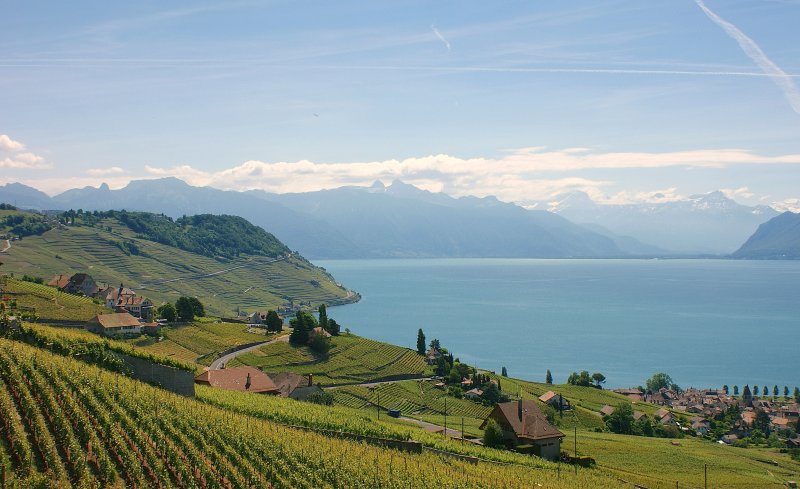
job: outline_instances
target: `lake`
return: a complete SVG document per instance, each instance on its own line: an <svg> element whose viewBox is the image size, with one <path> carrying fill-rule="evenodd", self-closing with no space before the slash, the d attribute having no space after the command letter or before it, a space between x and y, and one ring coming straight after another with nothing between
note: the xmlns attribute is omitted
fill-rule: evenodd
<svg viewBox="0 0 800 489"><path fill-rule="evenodd" d="M422 328L428 341L436 337L462 361L497 372L506 365L510 376L543 382L547 368L559 384L573 371L602 372L607 378L607 387L641 386L652 373L666 371L681 387L715 387L751 384L794 388L800 381L800 262L705 260L550 260L528 259L411 259L407 260L334 260L316 261L344 285L363 294L360 303L331 308L328 315L357 334L415 349L418 328Z"/></svg>

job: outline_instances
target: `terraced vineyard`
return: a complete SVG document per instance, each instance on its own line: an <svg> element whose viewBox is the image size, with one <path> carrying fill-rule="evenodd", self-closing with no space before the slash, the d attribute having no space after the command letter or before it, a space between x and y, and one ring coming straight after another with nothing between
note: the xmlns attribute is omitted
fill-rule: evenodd
<svg viewBox="0 0 800 489"><path fill-rule="evenodd" d="M621 483L595 470L581 470L577 476L543 467L481 463L475 465L426 453L414 454L386 449L299 430L183 398L67 358L60 357L17 343L0 339L0 424L3 428L0 455L6 475L6 487L30 487L44 484L60 487L107 487L123 485L141 487L288 487L305 488L348 487L364 488L451 487L530 487L539 483L548 487L623 487Z"/></svg>
<svg viewBox="0 0 800 489"><path fill-rule="evenodd" d="M3 277L0 286L2 296L12 300L16 300L18 307L33 308L40 319L47 320L85 322L99 313L107 313L111 311L101 304L94 303L92 299L63 293L53 287L15 279L10 277Z"/></svg>
<svg viewBox="0 0 800 489"><path fill-rule="evenodd" d="M412 350L352 335L346 334L332 338L333 347L326 357L315 356L308 347L297 347L280 343L266 346L256 351L239 356L229 366L246 365L255 366L267 372L288 371L303 374L313 374L315 381L323 385L367 382L393 376L420 376L429 370L422 357Z"/></svg>
<svg viewBox="0 0 800 489"><path fill-rule="evenodd" d="M268 336L247 332L247 326L239 323L216 322L202 317L191 324L182 326L171 326L163 327L161 331L162 339L145 337L127 341L135 347L151 353L175 358L183 361L209 365L221 352L238 345L269 340L273 336Z"/></svg>
<svg viewBox="0 0 800 489"><path fill-rule="evenodd" d="M411 380L388 384L383 384L372 390L362 386L346 386L330 390L336 403L354 408L363 408L378 405L378 390L380 394L380 406L386 409L399 409L403 415L411 415L415 417L445 414L445 398L447 402L447 416L460 416L483 419L487 417L492 408L466 399L457 399L451 396L447 396L444 390L435 388L432 381L417 381Z"/></svg>
<svg viewBox="0 0 800 489"><path fill-rule="evenodd" d="M296 302L333 303L345 300L349 293L323 271L297 255L275 261L266 257L243 257L238 259L221 261L143 239L138 239L129 229L113 219L105 219L96 227L79 226L50 230L39 236L31 236L17 242L3 257L3 271L42 277L48 279L58 273L88 272L98 283L125 284L156 303L173 302L181 295L199 297L209 313L229 317L239 308L246 311L264 310L277 307L290 299ZM139 255L128 255L118 246L123 242L133 242L140 251Z"/></svg>

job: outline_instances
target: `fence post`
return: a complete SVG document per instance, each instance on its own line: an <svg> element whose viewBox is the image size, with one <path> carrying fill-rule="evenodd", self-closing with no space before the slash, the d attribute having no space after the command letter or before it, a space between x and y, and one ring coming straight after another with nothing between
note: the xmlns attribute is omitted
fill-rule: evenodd
<svg viewBox="0 0 800 489"><path fill-rule="evenodd" d="M707 464L704 464L704 488L707 489L708 486L707 481Z"/></svg>

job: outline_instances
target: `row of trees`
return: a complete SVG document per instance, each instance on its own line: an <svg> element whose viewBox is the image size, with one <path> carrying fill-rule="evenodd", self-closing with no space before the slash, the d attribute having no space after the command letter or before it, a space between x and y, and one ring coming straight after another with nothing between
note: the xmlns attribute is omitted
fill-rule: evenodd
<svg viewBox="0 0 800 489"><path fill-rule="evenodd" d="M177 320L185 322L191 322L197 317L205 317L204 305L195 297L182 296L178 298L175 304L167 303L162 305L157 308L157 313L158 317L169 322L174 322Z"/></svg>
<svg viewBox="0 0 800 489"><path fill-rule="evenodd" d="M574 372L567 378L567 383L571 385L585 386L589 387L602 388L602 384L606 382L606 378L602 373L596 372L590 375L588 371L584 370L579 373ZM548 369L549 382L546 383L552 384L552 376Z"/></svg>

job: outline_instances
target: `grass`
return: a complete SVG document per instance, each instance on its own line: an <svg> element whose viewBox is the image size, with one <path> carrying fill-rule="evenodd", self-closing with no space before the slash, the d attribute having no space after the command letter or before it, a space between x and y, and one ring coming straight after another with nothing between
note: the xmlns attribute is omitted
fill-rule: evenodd
<svg viewBox="0 0 800 489"><path fill-rule="evenodd" d="M209 314L229 317L239 310L251 312L275 308L291 299L296 302L329 303L344 300L349 292L337 284L331 276L295 254L286 260L270 263L264 257L248 257L227 261L221 261L135 237L131 231L114 220L106 219L97 227L78 226L50 230L40 236L31 236L15 242L7 254L3 255L3 272L42 277L46 280L59 273L85 272L91 274L98 284L125 284L158 304L175 301L181 295L197 297L203 302ZM143 254L139 256L127 255L114 243L122 240L134 241ZM140 285L166 279L179 279L158 285ZM234 268L241 267L224 273L198 278L198 276Z"/></svg>
<svg viewBox="0 0 800 489"><path fill-rule="evenodd" d="M0 288L3 292L1 296L16 299L18 308L23 307L33 308L41 320L48 320L86 322L97 314L112 312L103 305L94 303L92 299L64 293L55 288L44 285L28 282L6 277L4 281L5 285Z"/></svg>
<svg viewBox="0 0 800 489"><path fill-rule="evenodd" d="M787 455L766 449L745 449L726 446L700 439L686 438L676 440L629 436L578 430L578 454L592 456L597 462L599 468L651 488L674 488L676 480L680 487L704 487L704 465L708 465L708 487L742 487L777 488L784 487L787 480L797 479L800 474L800 463L791 460ZM561 447L571 453L573 445L573 431L568 431Z"/></svg>
<svg viewBox="0 0 800 489"><path fill-rule="evenodd" d="M254 366L268 372L288 371L303 374L313 374L314 380L322 385L363 383L391 376L406 375L422 375L430 370L422 358L413 350L348 334L332 337L332 347L327 356L317 356L307 347L293 346L282 342L265 346L256 351L242 355L230 362L230 366L245 365Z"/></svg>

